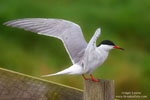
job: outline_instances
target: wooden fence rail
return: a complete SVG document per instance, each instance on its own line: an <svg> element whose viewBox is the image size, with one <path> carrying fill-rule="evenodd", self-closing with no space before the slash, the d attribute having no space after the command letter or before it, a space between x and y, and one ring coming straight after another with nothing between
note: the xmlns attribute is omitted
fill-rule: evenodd
<svg viewBox="0 0 150 100"><path fill-rule="evenodd" d="M49 82L44 80L33 77L19 73L4 69L0 68L0 100L83 100L83 93L81 90L66 86L58 84L53 82Z"/></svg>
<svg viewBox="0 0 150 100"><path fill-rule="evenodd" d="M12 71L1 68L0 69L0 100L84 100L113 100L114 98L114 82L110 80L102 80L99 82L92 82L91 80L85 81L84 82L84 98L83 95L83 91L79 89L74 88L56 83L52 82L37 78L27 75Z"/></svg>

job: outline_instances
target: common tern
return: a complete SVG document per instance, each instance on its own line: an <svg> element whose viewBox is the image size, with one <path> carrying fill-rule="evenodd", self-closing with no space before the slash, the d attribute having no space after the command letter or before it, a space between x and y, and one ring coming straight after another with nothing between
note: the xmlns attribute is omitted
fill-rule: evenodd
<svg viewBox="0 0 150 100"><path fill-rule="evenodd" d="M71 74L73 75L78 74L82 74L82 75L85 80L89 80L90 79L86 78L84 74L90 74L92 80L96 82L100 81L98 80L93 78L92 73L96 68L102 65L107 58L110 50L115 49L113 48L123 50L123 48L119 48L121 47L115 45L112 41L108 40L103 40L97 47L96 45L96 41L98 37L99 37L101 33L101 29L99 27L89 42L88 44L86 41L82 33L80 26L72 22L66 20L60 19L54 19L34 18L26 18L24 19L19 19L6 22L4 25L20 28L40 34L54 37L59 39L62 40L62 41L71 60L73 65L64 70L61 71L53 74L45 75L42 77L55 76L53 75Z"/></svg>

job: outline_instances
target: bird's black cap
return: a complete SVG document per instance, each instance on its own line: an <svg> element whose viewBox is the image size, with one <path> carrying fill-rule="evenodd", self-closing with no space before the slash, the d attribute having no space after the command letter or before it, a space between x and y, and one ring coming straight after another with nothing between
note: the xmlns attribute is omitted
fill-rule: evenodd
<svg viewBox="0 0 150 100"><path fill-rule="evenodd" d="M106 45L110 45L115 46L115 45L112 41L108 40L104 40L97 46L103 45L101 44Z"/></svg>

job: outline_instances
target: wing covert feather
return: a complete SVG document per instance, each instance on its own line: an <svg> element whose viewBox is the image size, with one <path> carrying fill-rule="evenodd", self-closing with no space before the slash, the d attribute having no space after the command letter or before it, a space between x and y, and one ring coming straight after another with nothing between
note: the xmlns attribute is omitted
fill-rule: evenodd
<svg viewBox="0 0 150 100"><path fill-rule="evenodd" d="M80 61L80 60L84 53L86 46L87 48L87 43L84 38L81 28L76 24L72 22L60 19L53 19L35 18L24 18L26 19L21 19L9 21L3 24L5 24L5 25L19 28L30 31L35 32L39 34L50 36L58 38L62 40L67 51L73 63L78 63L76 62Z"/></svg>

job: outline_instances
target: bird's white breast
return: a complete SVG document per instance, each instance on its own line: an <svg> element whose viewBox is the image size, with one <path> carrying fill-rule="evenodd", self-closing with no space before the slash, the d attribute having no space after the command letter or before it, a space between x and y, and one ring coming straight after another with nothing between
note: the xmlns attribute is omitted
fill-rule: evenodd
<svg viewBox="0 0 150 100"><path fill-rule="evenodd" d="M108 52L101 50L97 48L95 50L91 51L87 54L86 53L83 60L84 68L84 73L90 73L94 71L97 67L101 66L106 59L108 55Z"/></svg>

